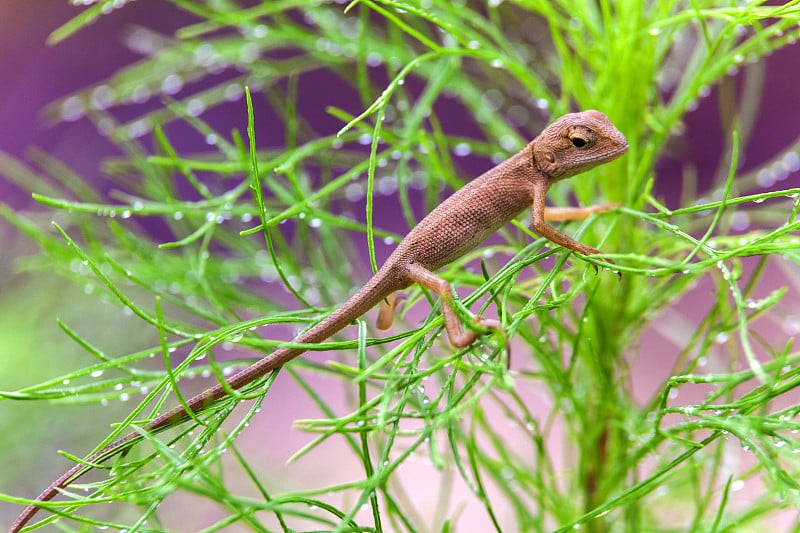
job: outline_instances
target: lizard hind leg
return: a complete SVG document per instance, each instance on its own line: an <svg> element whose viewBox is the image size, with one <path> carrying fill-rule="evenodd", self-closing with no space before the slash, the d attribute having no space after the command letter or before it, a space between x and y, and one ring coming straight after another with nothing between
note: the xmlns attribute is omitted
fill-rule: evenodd
<svg viewBox="0 0 800 533"><path fill-rule="evenodd" d="M408 266L408 275L410 280L436 293L440 298L442 305L442 312L446 330L451 344L457 348L463 348L473 344L478 337L478 333L472 330L465 331L453 307L454 299L452 288L448 282L417 263L413 263ZM486 319L476 316L473 323L480 328L503 330L500 322L496 320Z"/></svg>
<svg viewBox="0 0 800 533"><path fill-rule="evenodd" d="M394 292L381 301L378 316L376 320L376 327L381 330L388 330L392 325L397 308L400 307L407 297L404 293Z"/></svg>

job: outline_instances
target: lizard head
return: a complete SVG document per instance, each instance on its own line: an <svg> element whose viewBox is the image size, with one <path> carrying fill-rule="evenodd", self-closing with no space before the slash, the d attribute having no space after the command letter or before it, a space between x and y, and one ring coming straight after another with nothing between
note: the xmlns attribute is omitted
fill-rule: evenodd
<svg viewBox="0 0 800 533"><path fill-rule="evenodd" d="M628 150L628 143L624 136L603 113L595 110L588 110L582 112L566 114L545 128L539 136L531 143L534 166L553 181L564 179L578 174L619 157Z"/></svg>

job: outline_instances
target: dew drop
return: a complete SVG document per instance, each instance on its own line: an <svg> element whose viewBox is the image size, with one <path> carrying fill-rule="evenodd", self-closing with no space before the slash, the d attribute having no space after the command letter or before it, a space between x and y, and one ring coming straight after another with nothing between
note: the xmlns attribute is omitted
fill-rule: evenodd
<svg viewBox="0 0 800 533"><path fill-rule="evenodd" d="M516 139L513 135L503 135L499 140L499 144L504 150L509 151L513 151L517 148L517 144Z"/></svg>
<svg viewBox="0 0 800 533"><path fill-rule="evenodd" d="M252 37L259 39L263 38L267 35L268 31L268 26L262 24L258 24L253 28L252 33Z"/></svg>
<svg viewBox="0 0 800 533"><path fill-rule="evenodd" d="M92 108L101 110L106 109L112 105L113 101L113 91L108 85L102 84L92 90L90 98L90 104Z"/></svg>
<svg viewBox="0 0 800 533"><path fill-rule="evenodd" d="M149 130L148 123L146 119L141 119L133 122L129 125L127 129L127 133L130 138L137 138L142 136L146 134Z"/></svg>
<svg viewBox="0 0 800 533"><path fill-rule="evenodd" d="M367 54L366 61L367 66L372 67L376 67L380 66L383 62L383 58L381 54L373 51Z"/></svg>
<svg viewBox="0 0 800 533"><path fill-rule="evenodd" d="M193 54L193 60L196 65L203 67L207 67L214 63L217 54L216 50L212 44L205 42L207 43L200 44L195 50Z"/></svg>
<svg viewBox="0 0 800 533"><path fill-rule="evenodd" d="M245 63L252 63L259 59L260 55L260 50L257 44L252 42L248 42L243 45L240 50L239 55L241 61Z"/></svg>
<svg viewBox="0 0 800 533"><path fill-rule="evenodd" d="M788 151L784 156L782 160L785 167L789 173L797 172L800 168L800 156L797 152L793 151Z"/></svg>
<svg viewBox="0 0 800 533"><path fill-rule="evenodd" d="M202 100L198 98L192 98L187 104L186 108L187 112L190 116L199 116L204 112L206 108L206 104Z"/></svg>
<svg viewBox="0 0 800 533"><path fill-rule="evenodd" d="M237 83L230 83L225 89L224 93L226 100L231 101L236 101L240 99L244 95L244 91L241 85Z"/></svg>
<svg viewBox="0 0 800 533"><path fill-rule="evenodd" d="M397 180L395 176L391 175L386 175L388 176L383 176L377 180L376 187L377 192L382 195L390 195L394 193L397 189Z"/></svg>
<svg viewBox="0 0 800 533"><path fill-rule="evenodd" d="M113 120L109 117L103 117L97 120L96 127L98 132L101 136L108 137L116 130L116 126Z"/></svg>
<svg viewBox="0 0 800 533"><path fill-rule="evenodd" d="M137 28L128 35L125 44L133 51L143 55L150 55L156 51L156 47L153 35L151 32L144 28Z"/></svg>
<svg viewBox="0 0 800 533"><path fill-rule="evenodd" d="M454 153L456 156L463 157L471 154L472 150L470 144L465 142L462 142L455 145L454 149Z"/></svg>
<svg viewBox="0 0 800 533"><path fill-rule="evenodd" d="M736 211L730 216L730 220L731 228L736 231L743 231L747 229L750 225L750 219L748 213L743 211Z"/></svg>
<svg viewBox="0 0 800 533"><path fill-rule="evenodd" d="M676 399L679 395L678 389L672 388L669 393L668 396L669 399Z"/></svg>
<svg viewBox="0 0 800 533"><path fill-rule="evenodd" d="M152 95L151 89L144 85L139 85L134 88L129 97L130 101L135 104L141 104L146 102Z"/></svg>
<svg viewBox="0 0 800 533"><path fill-rule="evenodd" d="M800 316L792 314L789 314L784 317L781 323L781 326L785 334L791 336L795 336L800 334Z"/></svg>
<svg viewBox="0 0 800 533"><path fill-rule="evenodd" d="M78 96L72 96L67 98L62 102L61 109L61 118L66 121L75 121L83 117L85 112L85 108L84 104Z"/></svg>
<svg viewBox="0 0 800 533"><path fill-rule="evenodd" d="M166 76L162 83L161 88L162 92L166 94L171 95L178 93L183 87L183 79L176 74L171 74Z"/></svg>

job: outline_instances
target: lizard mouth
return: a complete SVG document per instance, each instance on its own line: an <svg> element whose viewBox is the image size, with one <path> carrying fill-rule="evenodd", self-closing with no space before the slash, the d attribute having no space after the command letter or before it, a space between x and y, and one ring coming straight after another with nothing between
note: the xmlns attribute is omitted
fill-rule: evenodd
<svg viewBox="0 0 800 533"><path fill-rule="evenodd" d="M614 160L625 154L629 149L628 143L625 137L620 133L616 137L612 139L612 142L608 148L606 156L602 158L602 163L606 163Z"/></svg>
<svg viewBox="0 0 800 533"><path fill-rule="evenodd" d="M616 131L614 136L611 139L615 147L612 151L614 156L610 159L614 159L622 155L628 151L629 145L625 136L620 132Z"/></svg>

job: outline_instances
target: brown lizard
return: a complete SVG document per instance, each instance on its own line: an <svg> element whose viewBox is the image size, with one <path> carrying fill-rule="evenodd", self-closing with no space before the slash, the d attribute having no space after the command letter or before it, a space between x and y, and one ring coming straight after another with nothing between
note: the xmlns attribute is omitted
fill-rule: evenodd
<svg viewBox="0 0 800 533"><path fill-rule="evenodd" d="M554 182L570 177L617 158L628 150L627 141L605 115L595 110L563 115L546 128L521 151L475 179L453 194L431 212L409 232L375 275L355 294L336 310L293 340L294 344L311 344L323 342L380 303L378 326L384 330L391 325L395 307L393 294L416 283L436 293L441 299L445 327L451 344L459 348L469 346L478 336L475 329L500 328L499 322L475 317L475 327L464 330L454 310L454 293L449 283L433 272L473 249L498 229L529 207L532 211L532 227L538 234L565 248L586 255L602 253L596 249L576 241L547 224L546 220L577 220L613 207L609 204L600 206L553 208L545 208L545 194ZM306 352L304 348L282 347L229 378L226 385L219 384L191 398L186 404L195 414L226 395L228 389L239 389ZM77 464L47 487L10 527L10 533L16 533L31 519L38 509L37 504L52 499L60 490L76 480L98 463L125 451L141 438L140 432L132 432L90 455L84 463ZM190 418L184 406L177 406L142 426L145 431L154 432Z"/></svg>

